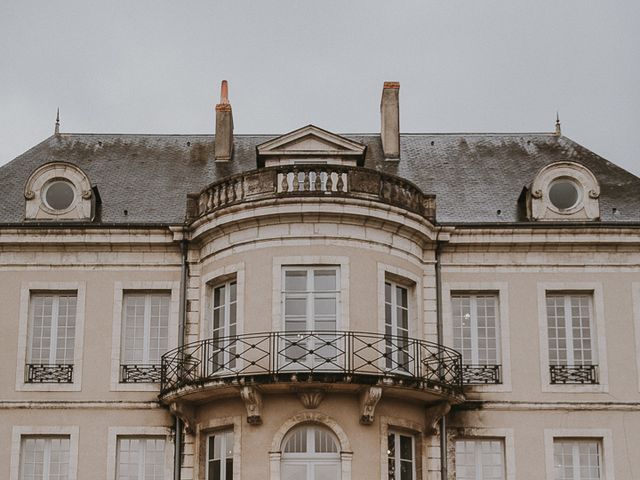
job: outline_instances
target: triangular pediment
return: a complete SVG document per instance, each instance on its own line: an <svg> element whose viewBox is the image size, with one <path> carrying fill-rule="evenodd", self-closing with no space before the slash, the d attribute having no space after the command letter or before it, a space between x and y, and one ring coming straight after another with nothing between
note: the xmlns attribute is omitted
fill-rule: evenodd
<svg viewBox="0 0 640 480"><path fill-rule="evenodd" d="M262 167L266 158L328 158L342 158L354 160L359 164L363 163L366 146L336 134L327 131L312 125L309 125L273 139L257 146L258 164Z"/></svg>

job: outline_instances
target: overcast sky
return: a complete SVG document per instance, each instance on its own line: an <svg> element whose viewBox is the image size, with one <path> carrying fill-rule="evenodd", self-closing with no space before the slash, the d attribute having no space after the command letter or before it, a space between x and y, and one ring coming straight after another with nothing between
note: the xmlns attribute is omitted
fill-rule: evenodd
<svg viewBox="0 0 640 480"><path fill-rule="evenodd" d="M207 1L118 1L68 0L62 1L0 0L0 165L8 161L53 133L56 107L61 107L62 132L140 133L212 133L220 80L228 78L236 133L283 133L310 123L338 133L379 132L379 103L384 80L401 81L401 131L406 132L536 132L553 130L556 110L560 112L563 134L640 176L640 54L640 3L636 0L499 0L379 1L375 0Z"/></svg>

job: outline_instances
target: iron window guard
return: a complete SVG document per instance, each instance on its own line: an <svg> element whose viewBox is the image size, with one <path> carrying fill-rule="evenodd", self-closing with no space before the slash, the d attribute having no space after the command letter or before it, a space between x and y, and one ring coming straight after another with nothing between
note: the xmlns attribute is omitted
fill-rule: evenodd
<svg viewBox="0 0 640 480"><path fill-rule="evenodd" d="M462 366L462 372L463 382L465 385L484 384L502 384L502 378L501 365L470 365L466 364Z"/></svg>
<svg viewBox="0 0 640 480"><path fill-rule="evenodd" d="M32 364L27 364L26 383L73 383L73 364Z"/></svg>
<svg viewBox="0 0 640 480"><path fill-rule="evenodd" d="M161 364L121 364L120 366L121 370L120 381L122 383L159 383L161 380Z"/></svg>
<svg viewBox="0 0 640 480"><path fill-rule="evenodd" d="M598 384L598 365L550 365L550 384Z"/></svg>

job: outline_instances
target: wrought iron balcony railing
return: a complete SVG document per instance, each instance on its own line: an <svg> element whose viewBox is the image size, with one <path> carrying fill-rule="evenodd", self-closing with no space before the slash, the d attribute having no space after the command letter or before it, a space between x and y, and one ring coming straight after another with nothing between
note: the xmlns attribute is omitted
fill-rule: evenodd
<svg viewBox="0 0 640 480"><path fill-rule="evenodd" d="M468 365L466 364L462 366L463 383L468 385L481 384L498 384L502 383L501 372L501 365Z"/></svg>
<svg viewBox="0 0 640 480"><path fill-rule="evenodd" d="M403 337L361 332L311 331L275 332L248 334L219 338L213 338L188 344L168 352L162 357L161 396L183 387L203 385L212 382L228 383L238 381L240 377L254 383L270 383L308 381L335 383L399 385L406 387L436 391L448 394L462 394L461 354L452 349L427 341Z"/></svg>
<svg viewBox="0 0 640 480"><path fill-rule="evenodd" d="M161 380L161 364L121 364L121 383L159 383Z"/></svg>
<svg viewBox="0 0 640 480"><path fill-rule="evenodd" d="M226 207L244 202L274 198L297 197L346 197L379 202L394 205L433 220L435 216L435 196L425 194L415 185L405 179L367 168L338 165L293 165L268 167L231 176L210 185L199 193L188 195L187 219L192 220Z"/></svg>
<svg viewBox="0 0 640 480"><path fill-rule="evenodd" d="M73 383L73 364L26 364L27 368L26 377L26 383Z"/></svg>
<svg viewBox="0 0 640 480"><path fill-rule="evenodd" d="M598 365L550 365L550 384L598 384Z"/></svg>

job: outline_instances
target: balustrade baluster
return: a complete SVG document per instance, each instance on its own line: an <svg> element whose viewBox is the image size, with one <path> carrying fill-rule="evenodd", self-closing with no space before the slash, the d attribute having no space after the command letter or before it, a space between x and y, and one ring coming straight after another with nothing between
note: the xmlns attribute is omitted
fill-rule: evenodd
<svg viewBox="0 0 640 480"><path fill-rule="evenodd" d="M315 172L314 189L316 191L320 191L321 189L321 172L320 170L316 170Z"/></svg>
<svg viewBox="0 0 640 480"><path fill-rule="evenodd" d="M338 172L337 175L337 186L336 184L337 190L338 192L342 192L344 191L344 187L343 174L340 172Z"/></svg>
<svg viewBox="0 0 640 480"><path fill-rule="evenodd" d="M332 192L333 188L333 182L331 169L327 171L327 176L326 187L325 191L330 192Z"/></svg>
<svg viewBox="0 0 640 480"><path fill-rule="evenodd" d="M311 171L308 169L304 169L302 170L303 178L303 191L307 192L310 191L310 175Z"/></svg>
<svg viewBox="0 0 640 480"><path fill-rule="evenodd" d="M298 192L300 188L299 179L299 172L297 168L294 168L293 173L293 190L294 192Z"/></svg>

